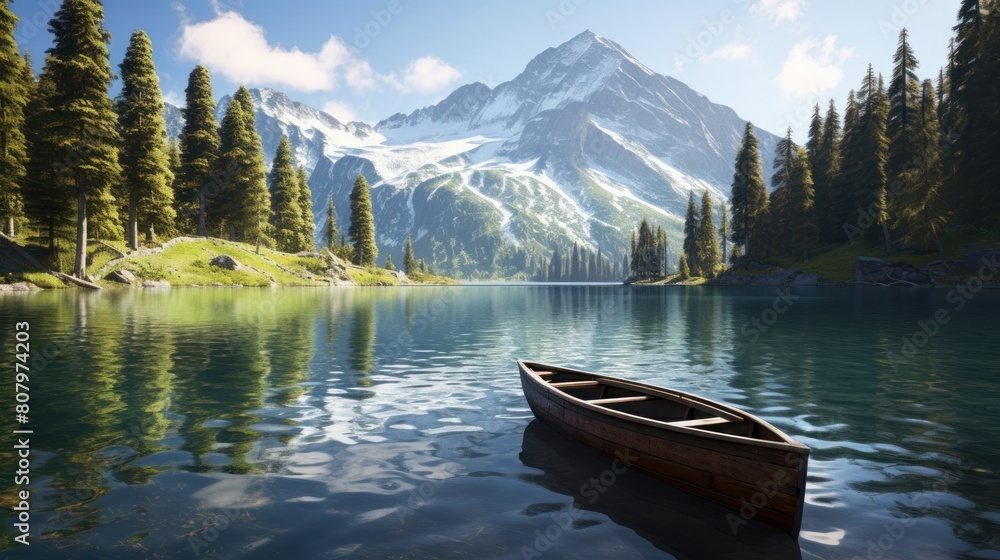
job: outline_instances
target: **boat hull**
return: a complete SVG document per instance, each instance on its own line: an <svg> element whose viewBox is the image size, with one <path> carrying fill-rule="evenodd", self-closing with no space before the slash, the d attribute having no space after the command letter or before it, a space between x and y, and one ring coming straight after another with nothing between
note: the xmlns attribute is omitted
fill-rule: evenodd
<svg viewBox="0 0 1000 560"><path fill-rule="evenodd" d="M808 456L801 448L782 449L779 445L759 445L747 438L730 438L734 441L701 435L697 430L671 430L596 410L561 392L550 388L522 364L520 370L522 386L527 401L535 417L566 435L613 458L627 468L635 468L675 486L732 508L727 520L735 533L751 519L759 519L787 531L793 538L797 538L801 523Z"/></svg>

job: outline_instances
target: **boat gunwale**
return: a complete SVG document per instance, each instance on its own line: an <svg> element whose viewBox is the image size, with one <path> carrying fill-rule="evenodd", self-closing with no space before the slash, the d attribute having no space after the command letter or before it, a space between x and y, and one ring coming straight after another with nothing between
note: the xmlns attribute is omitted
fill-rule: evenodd
<svg viewBox="0 0 1000 560"><path fill-rule="evenodd" d="M764 420L750 413L705 397L674 389L668 389L633 381L601 375L586 371L518 359L517 362L521 373L527 373L535 384L546 388L549 393L556 395L574 405L603 414L625 420L684 434L739 444L787 451L805 455L810 454L810 447L794 439ZM755 422L780 437L782 441L778 442L681 426L676 426L669 423L597 405L553 387L536 373L528 363L555 373L561 372L589 376L597 380L613 381L623 388L635 388L641 393L668 399L672 397L681 397L716 408L745 420Z"/></svg>

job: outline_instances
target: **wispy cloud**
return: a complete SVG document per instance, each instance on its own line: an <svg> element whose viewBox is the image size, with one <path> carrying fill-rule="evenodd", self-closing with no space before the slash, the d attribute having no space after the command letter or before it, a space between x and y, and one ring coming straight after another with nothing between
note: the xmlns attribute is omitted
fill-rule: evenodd
<svg viewBox="0 0 1000 560"><path fill-rule="evenodd" d="M808 38L796 43L791 49L780 72L775 79L778 86L785 93L800 97L806 97L813 94L830 90L842 80L844 75L843 66L854 54L853 48L836 46L837 35L828 35L821 42Z"/></svg>
<svg viewBox="0 0 1000 560"><path fill-rule="evenodd" d="M702 60L708 62L720 60L723 61L729 61L744 60L748 58L751 48L749 44L737 38L729 43L722 46L714 51L706 53L701 57Z"/></svg>
<svg viewBox="0 0 1000 560"><path fill-rule="evenodd" d="M270 44L263 27L246 19L236 11L224 11L220 2L215 2L212 7L218 11L213 19L199 22L182 21L179 52L181 56L205 65L232 81L245 84L286 87L305 92L331 91L344 84L357 91L369 90L380 84L386 84L404 93L413 91L427 93L444 87L462 77L460 72L439 58L426 56L412 60L402 72L381 75L374 70L368 61L355 54L339 37L331 36L318 52L304 52L296 47L286 48Z"/></svg>
<svg viewBox="0 0 1000 560"><path fill-rule="evenodd" d="M802 15L805 4L804 0L761 0L750 5L750 12L755 15L766 18L775 25L785 21L792 22L796 20Z"/></svg>

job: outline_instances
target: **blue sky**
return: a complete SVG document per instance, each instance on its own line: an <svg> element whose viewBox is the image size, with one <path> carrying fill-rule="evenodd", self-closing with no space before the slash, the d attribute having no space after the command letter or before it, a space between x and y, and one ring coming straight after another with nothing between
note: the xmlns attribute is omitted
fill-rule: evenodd
<svg viewBox="0 0 1000 560"><path fill-rule="evenodd" d="M654 71L676 77L716 102L731 106L743 117L777 134L791 124L797 140L803 140L811 106L834 97L841 112L848 91L858 85L869 62L888 75L900 25L908 27L922 77L935 77L943 64L959 0L894 0L822 2L815 0L622 1L578 0L514 0L483 2L388 0L333 2L326 0L105 0L106 26L112 33L112 62L117 70L132 31L143 28L152 38L162 89L169 102L182 103L188 73L198 62L210 67L216 97L233 92L239 84L280 89L295 99L329 111L341 120L358 119L371 123L400 111L405 112L437 102L461 84L478 81L494 86L517 75L534 55L587 29L620 43ZM58 0L17 0L11 7L23 19L17 33L18 43L32 53L39 68L52 39L46 26Z"/></svg>

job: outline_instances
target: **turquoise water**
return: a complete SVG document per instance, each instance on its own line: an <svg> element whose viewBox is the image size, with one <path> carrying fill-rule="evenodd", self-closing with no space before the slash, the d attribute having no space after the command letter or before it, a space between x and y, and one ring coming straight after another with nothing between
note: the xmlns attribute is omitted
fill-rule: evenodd
<svg viewBox="0 0 1000 560"><path fill-rule="evenodd" d="M0 340L13 363L16 321L29 321L33 364L30 382L31 474L30 547L15 544L14 517L5 517L5 558L31 558L712 558L735 552L747 558L1000 558L1000 391L998 353L1000 291L985 291L963 296L943 290L805 289L776 295L774 288L734 289L696 287L662 289L566 285L253 290L247 289L45 293L0 298ZM521 356L700 393L754 412L812 448L802 535L796 543L754 520L733 530L727 510L659 484L563 439L533 419L522 396L514 360ZM3 438L4 506L15 507L13 438ZM4 393L4 434L15 428L13 386Z"/></svg>

